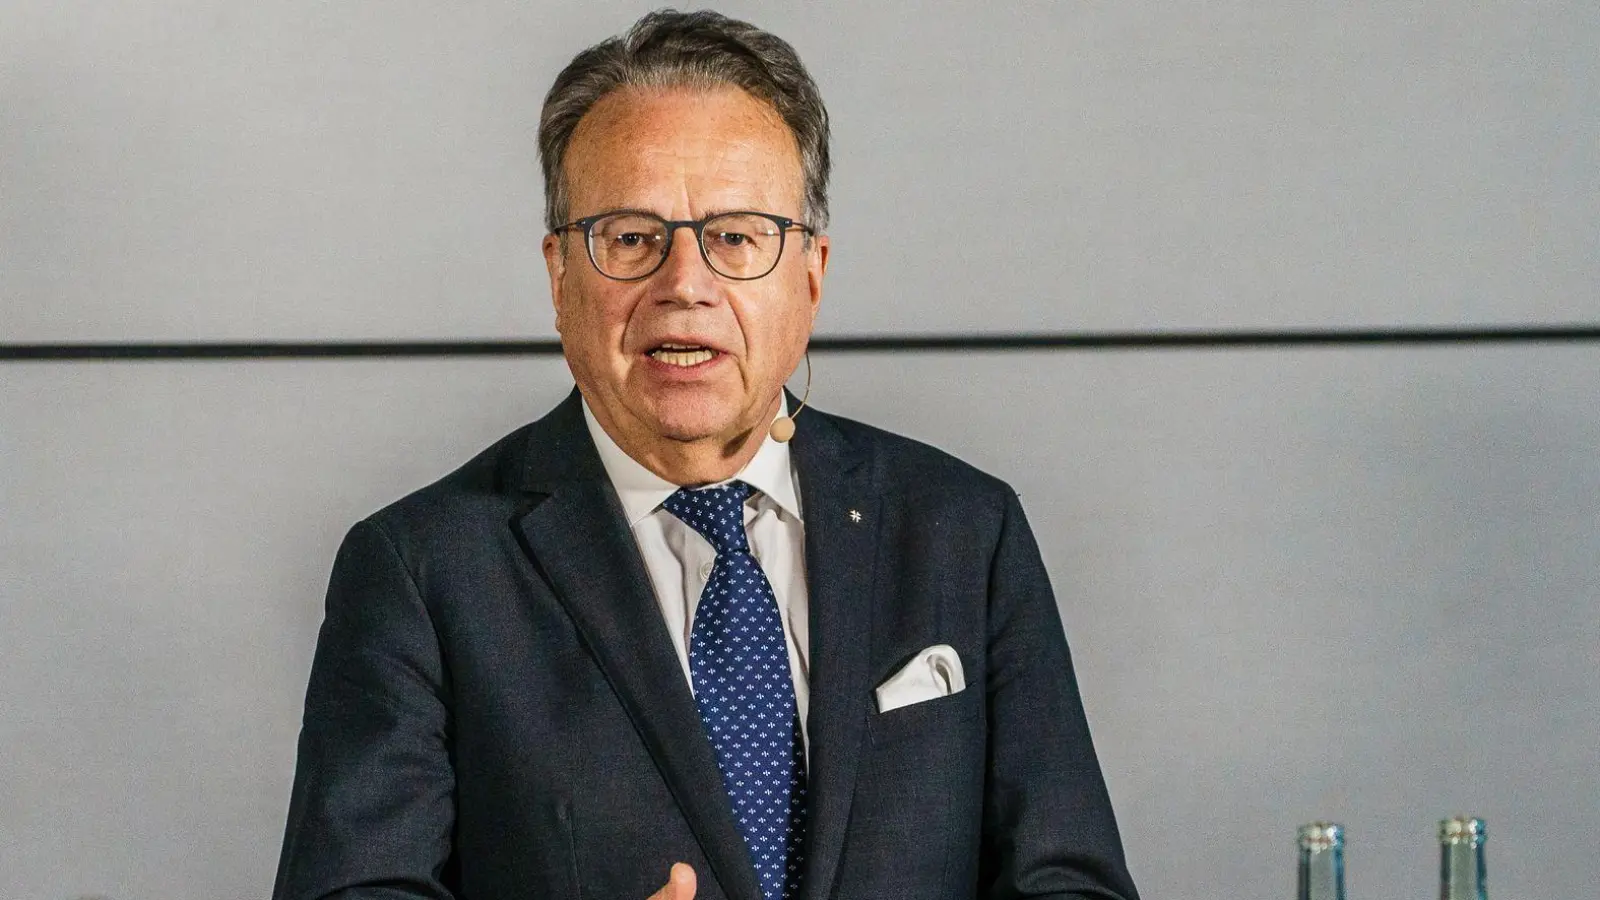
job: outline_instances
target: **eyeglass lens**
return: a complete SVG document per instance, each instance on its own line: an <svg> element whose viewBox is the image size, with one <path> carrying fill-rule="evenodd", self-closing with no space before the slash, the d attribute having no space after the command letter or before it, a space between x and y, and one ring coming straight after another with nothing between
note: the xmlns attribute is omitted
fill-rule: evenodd
<svg viewBox="0 0 1600 900"><path fill-rule="evenodd" d="M711 218L704 225L702 243L705 257L716 272L730 278L749 279L764 276L774 268L781 253L784 233L777 223L762 216L734 213ZM660 265L667 247L667 228L659 218L633 213L619 213L596 220L591 226L589 242L592 261L602 273L615 279L632 279L648 275Z"/></svg>

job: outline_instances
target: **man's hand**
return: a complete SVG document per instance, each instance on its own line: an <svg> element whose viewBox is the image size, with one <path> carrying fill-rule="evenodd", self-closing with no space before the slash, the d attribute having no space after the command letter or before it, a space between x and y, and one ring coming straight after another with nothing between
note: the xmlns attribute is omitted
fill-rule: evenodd
<svg viewBox="0 0 1600 900"><path fill-rule="evenodd" d="M670 870L668 883L651 896L647 900L693 900L696 892L696 876L694 870L689 865L680 862L673 865Z"/></svg>

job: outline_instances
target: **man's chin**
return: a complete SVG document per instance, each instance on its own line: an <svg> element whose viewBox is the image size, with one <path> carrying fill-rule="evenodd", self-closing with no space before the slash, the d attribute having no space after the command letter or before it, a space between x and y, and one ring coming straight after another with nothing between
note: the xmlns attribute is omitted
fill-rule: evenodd
<svg viewBox="0 0 1600 900"><path fill-rule="evenodd" d="M684 444L723 440L727 441L737 438L740 432L733 423L711 423L699 421L665 421L658 424L657 434L664 439Z"/></svg>
<svg viewBox="0 0 1600 900"><path fill-rule="evenodd" d="M696 443L710 441L734 441L747 432L748 428L742 428L736 416L729 412L714 409L693 408L658 410L651 423L656 433L664 439L682 443Z"/></svg>

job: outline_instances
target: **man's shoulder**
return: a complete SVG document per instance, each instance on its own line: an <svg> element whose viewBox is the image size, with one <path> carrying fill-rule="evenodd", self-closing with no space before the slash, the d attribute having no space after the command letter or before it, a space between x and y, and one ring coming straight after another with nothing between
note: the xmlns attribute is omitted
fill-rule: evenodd
<svg viewBox="0 0 1600 900"><path fill-rule="evenodd" d="M920 440L846 417L823 413L849 445L868 452L875 470L875 478L887 494L892 494L903 500L932 495L1005 503L1016 493L1006 482L945 450Z"/></svg>
<svg viewBox="0 0 1600 900"><path fill-rule="evenodd" d="M595 455L582 420L581 408L575 392L538 419L522 425L486 447L457 468L433 482L411 492L372 514L367 520L394 531L411 530L423 527L457 528L467 520L492 520L504 525L506 516L525 505L529 491L546 475L583 467L577 460Z"/></svg>
<svg viewBox="0 0 1600 900"><path fill-rule="evenodd" d="M530 432L537 423L529 423L518 428L496 441L444 476L401 497L369 515L365 521L378 526L396 540L424 537L430 532L469 529L472 522L502 521L517 507L523 492L519 490Z"/></svg>

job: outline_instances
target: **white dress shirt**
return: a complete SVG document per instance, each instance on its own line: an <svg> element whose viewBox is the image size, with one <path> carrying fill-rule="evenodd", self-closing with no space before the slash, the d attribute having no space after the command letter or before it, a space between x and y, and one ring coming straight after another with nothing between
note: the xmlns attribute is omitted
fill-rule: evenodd
<svg viewBox="0 0 1600 900"><path fill-rule="evenodd" d="M661 506L679 487L659 477L632 458L602 429L585 401L583 406L586 424L608 476L617 493L643 560L667 629L693 692L689 663L689 646L694 614L716 557L715 548L700 534ZM743 507L749 547L772 585L784 631L799 718L804 737L808 710L808 599L804 567L804 528L796 474L792 467L789 446L767 437L747 466L730 480L743 480L755 489ZM787 413L786 398L781 398L780 416Z"/></svg>

